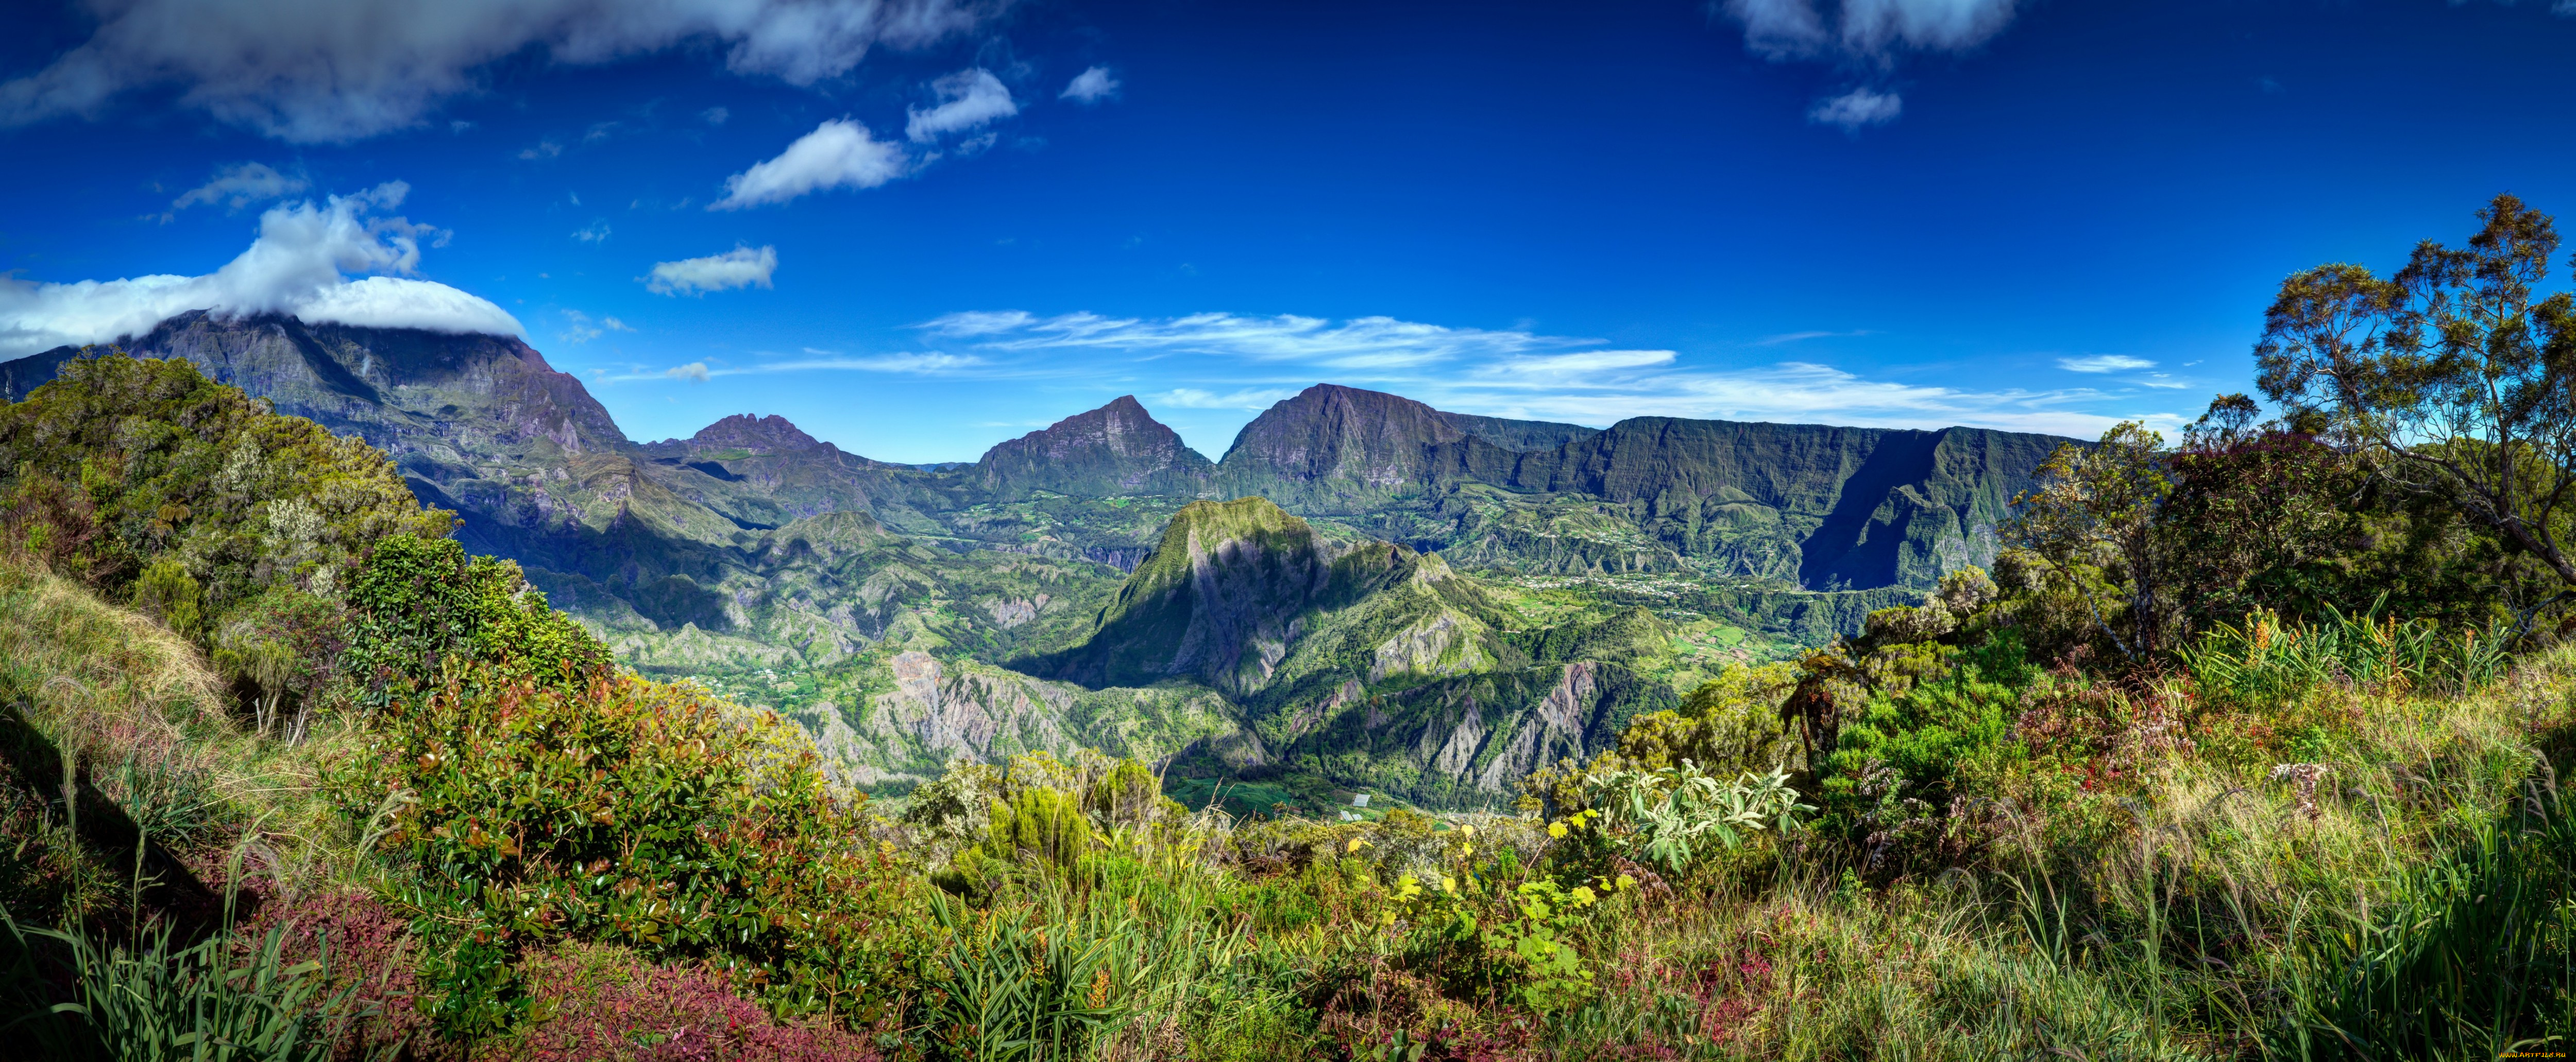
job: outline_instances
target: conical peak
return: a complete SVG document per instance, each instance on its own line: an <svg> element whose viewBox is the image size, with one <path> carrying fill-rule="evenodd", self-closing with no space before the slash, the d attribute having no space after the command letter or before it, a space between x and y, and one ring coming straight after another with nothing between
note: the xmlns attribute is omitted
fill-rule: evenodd
<svg viewBox="0 0 2576 1062"><path fill-rule="evenodd" d="M758 452L770 452L808 449L821 444L784 417L776 415L735 414L724 418L699 431L689 440L692 445L702 448L737 447Z"/></svg>

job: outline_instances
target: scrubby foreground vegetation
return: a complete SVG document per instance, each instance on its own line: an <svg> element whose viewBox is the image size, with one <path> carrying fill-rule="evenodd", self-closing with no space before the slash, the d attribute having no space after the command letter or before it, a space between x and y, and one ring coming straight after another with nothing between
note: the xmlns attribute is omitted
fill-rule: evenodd
<svg viewBox="0 0 2576 1062"><path fill-rule="evenodd" d="M1918 605L1873 614L1866 632L1795 662L1729 670L1670 709L1635 717L1610 749L1529 776L1516 806L1475 814L1233 818L1216 798L1176 804L1149 766L1093 755L957 765L890 808L828 783L802 730L689 685L637 678L504 562L468 556L379 454L268 410L172 361L86 358L0 417L0 892L9 916L0 962L12 1041L61 1058L1017 1059L2472 1058L2566 1050L2576 1021L2576 819L2558 780L2576 758L2576 648L2558 645L2568 587L2556 480L2576 464L2533 416L2569 418L2559 301L2529 299L2529 262L2556 253L2545 220L2501 199L2472 248L2386 282L2346 272L2293 277L2266 338L2266 385L2286 419L2258 425L2252 401L2225 397L2175 446L2133 424L2053 457L1992 572L1958 566Z"/></svg>

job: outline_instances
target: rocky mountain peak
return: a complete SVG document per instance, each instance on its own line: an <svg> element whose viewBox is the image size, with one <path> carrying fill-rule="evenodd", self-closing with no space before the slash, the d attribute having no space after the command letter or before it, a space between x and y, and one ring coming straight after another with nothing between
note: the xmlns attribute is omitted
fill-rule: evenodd
<svg viewBox="0 0 2576 1062"><path fill-rule="evenodd" d="M700 450L740 449L755 453L776 453L810 449L823 445L780 415L735 414L724 418L700 430L686 442L690 448Z"/></svg>
<svg viewBox="0 0 2576 1062"><path fill-rule="evenodd" d="M1059 421L1049 427L994 446L977 464L975 475L982 485L1007 501L1035 490L1094 497L1152 493L1189 495L1199 493L1212 466L1131 396L1120 396L1104 406Z"/></svg>
<svg viewBox="0 0 2576 1062"><path fill-rule="evenodd" d="M1449 457L1443 451L1483 449L1507 466L1511 453L1466 432L1429 405L1395 395L1321 383L1268 408L1241 431L1220 466L1219 484L1230 493L1271 496L1310 512L1349 512L1370 508L1394 497L1422 493Z"/></svg>

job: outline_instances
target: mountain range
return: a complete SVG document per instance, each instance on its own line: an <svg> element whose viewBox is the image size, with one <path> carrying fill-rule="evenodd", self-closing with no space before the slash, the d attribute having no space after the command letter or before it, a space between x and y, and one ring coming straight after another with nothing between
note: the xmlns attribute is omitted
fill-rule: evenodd
<svg viewBox="0 0 2576 1062"><path fill-rule="evenodd" d="M280 315L225 318L197 311L123 343L137 357L170 357L392 455L421 501L457 512L468 548L517 560L555 603L597 630L639 671L688 676L807 724L845 780L894 789L933 775L950 759L1089 746L1161 762L1180 777L1285 778L1308 792L1360 788L1441 804L1496 802L1529 767L1596 749L1628 716L1663 705L1722 665L1776 657L1855 629L1870 610L1912 600L1951 569L1993 561L1997 524L2059 438L1967 428L1921 431L1635 417L1604 428L1454 414L1396 395L1321 383L1267 409L1214 461L1192 450L1131 395L995 446L970 465L902 466L847 453L776 416L726 415L685 440L629 441L587 389L517 338L315 324ZM81 351L63 348L0 365L0 394L15 402ZM1531 651L1539 645L1584 645L1579 659Z"/></svg>

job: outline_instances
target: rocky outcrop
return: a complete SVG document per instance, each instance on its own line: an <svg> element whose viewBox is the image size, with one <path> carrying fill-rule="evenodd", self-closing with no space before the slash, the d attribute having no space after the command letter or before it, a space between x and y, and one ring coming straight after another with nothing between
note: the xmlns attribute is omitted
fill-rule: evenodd
<svg viewBox="0 0 2576 1062"><path fill-rule="evenodd" d="M896 653L886 664L894 687L849 710L826 700L802 715L836 776L857 786L934 778L952 761L994 762L1037 751L1068 758L1079 748L1089 748L1162 766L1183 753L1202 753L1239 767L1254 767L1267 759L1260 742L1241 727L1228 703L1206 690L1087 690L965 661L943 661L922 651Z"/></svg>
<svg viewBox="0 0 2576 1062"><path fill-rule="evenodd" d="M1176 433L1153 418L1133 396L1121 396L1103 407L1060 420L1044 430L998 444L987 451L969 474L995 501L1013 501L1037 491L1101 498L1145 494L1197 497L1206 487L1213 464L1183 443Z"/></svg>

